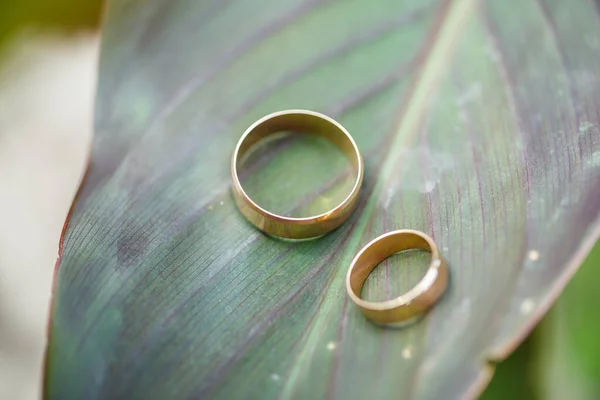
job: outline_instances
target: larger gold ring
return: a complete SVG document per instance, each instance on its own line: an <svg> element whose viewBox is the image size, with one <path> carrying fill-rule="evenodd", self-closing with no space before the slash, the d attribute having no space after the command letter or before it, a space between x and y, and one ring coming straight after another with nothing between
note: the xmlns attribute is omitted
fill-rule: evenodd
<svg viewBox="0 0 600 400"><path fill-rule="evenodd" d="M355 141L342 125L331 118L316 112L304 110L286 110L267 115L254 123L244 132L237 145L233 154L231 168L233 183L233 192L236 205L244 216L255 226L266 233L283 238L302 239L317 237L327 233L341 225L350 215L357 205L364 172L363 160ZM282 131L291 131L315 134L329 140L341 149L349 159L355 170L356 176L355 184L346 198L338 205L332 209L319 215L302 218L287 217L267 211L254 202L246 193L242 187L238 175L238 165L240 161L250 148L263 138Z"/></svg>
<svg viewBox="0 0 600 400"><path fill-rule="evenodd" d="M405 229L387 233L375 239L366 245L354 258L348 271L346 281L346 289L350 298L360 308L367 318L377 323L385 325L394 325L407 323L420 315L430 308L444 292L447 285L448 273L444 260L440 257L438 249L432 239L420 231ZM406 293L391 300L379 302L366 301L360 297L362 288L368 276L377 265L385 259L396 253L413 249L421 249L431 252L431 260L429 268L425 275L417 285Z"/></svg>

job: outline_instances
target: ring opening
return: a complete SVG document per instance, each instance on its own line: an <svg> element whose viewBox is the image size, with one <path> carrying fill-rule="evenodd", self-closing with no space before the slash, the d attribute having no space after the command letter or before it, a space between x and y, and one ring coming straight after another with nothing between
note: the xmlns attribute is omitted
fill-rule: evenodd
<svg viewBox="0 0 600 400"><path fill-rule="evenodd" d="M418 284L422 280L430 266L431 260L431 254L425 250L417 249L409 249L392 255L381 262L371 271L363 285L359 297L367 301L374 302L380 302L394 299L408 292Z"/></svg>
<svg viewBox="0 0 600 400"><path fill-rule="evenodd" d="M343 203L354 190L359 180L360 159L353 141L343 129L335 123L312 114L299 113L282 114L258 121L243 137L238 149L235 167L240 185L246 194L257 206L272 214L293 218L306 218L327 213Z"/></svg>
<svg viewBox="0 0 600 400"><path fill-rule="evenodd" d="M419 259L426 259L427 270L432 262L433 253L429 243L423 236L407 231L403 231L381 236L370 243L362 250L354 261L350 276L350 285L353 292L357 297L365 300L379 302L384 301L381 299L373 300L371 290L376 289L379 298L384 292L387 298L388 294L383 291L379 290L375 287L367 289L365 292L366 297L362 296L363 289L367 281L381 281L380 275L383 275L383 281L386 282L385 275L387 271L384 267L369 280L369 277L376 267L392 256L399 255L398 259L404 258L406 262L406 254L418 255ZM413 288L422 280L426 273L418 274L420 277L418 281L401 294L405 294ZM402 273L402 271L394 273L397 275ZM419 272L423 269L419 265ZM394 295L392 298L399 297ZM415 274L413 270L413 279Z"/></svg>

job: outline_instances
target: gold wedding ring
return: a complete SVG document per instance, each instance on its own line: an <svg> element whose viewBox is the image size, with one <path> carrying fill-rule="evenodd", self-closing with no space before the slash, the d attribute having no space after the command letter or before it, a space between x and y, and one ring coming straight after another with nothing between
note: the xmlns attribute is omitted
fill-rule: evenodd
<svg viewBox="0 0 600 400"><path fill-rule="evenodd" d="M448 273L446 265L432 239L420 231L405 229L390 232L378 237L366 245L354 258L348 271L346 281L346 289L350 298L361 309L365 316L374 322L385 325L397 325L406 323L428 310L439 298L443 293L447 285ZM426 250L431 253L431 260L429 268L425 275L417 285L406 293L391 300L377 302L367 301L361 298L361 290L368 276L378 264L395 253L414 249Z"/></svg>
<svg viewBox="0 0 600 400"><path fill-rule="evenodd" d="M275 236L294 239L303 239L317 237L327 233L341 225L350 215L357 205L364 172L364 164L356 143L343 126L331 118L316 112L305 110L286 110L267 115L254 123L244 132L237 145L233 154L231 168L233 183L233 192L236 204L243 215L260 230ZM283 131L290 131L312 134L326 138L341 149L349 159L356 173L356 179L351 191L343 201L332 209L319 215L302 218L287 217L270 212L255 203L246 193L242 187L238 175L238 169L240 161L250 148L262 139Z"/></svg>

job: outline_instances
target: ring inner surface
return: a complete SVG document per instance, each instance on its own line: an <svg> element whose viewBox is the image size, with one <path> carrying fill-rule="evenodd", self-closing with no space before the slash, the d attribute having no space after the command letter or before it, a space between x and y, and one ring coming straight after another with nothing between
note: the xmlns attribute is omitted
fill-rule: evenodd
<svg viewBox="0 0 600 400"><path fill-rule="evenodd" d="M352 143L344 132L335 125L326 120L316 116L308 114L283 114L272 118L263 122L252 130L246 137L239 150L236 168L246 152L259 141L268 136L284 131L300 131L324 137L332 142L344 152L356 170L358 169L358 156Z"/></svg>
<svg viewBox="0 0 600 400"><path fill-rule="evenodd" d="M362 299L361 293L363 286L371 272L383 261L396 253L408 250L424 250L431 253L431 249L426 239L414 233L408 232L403 232L396 234L383 237L366 248L355 262L350 277L350 285L355 295Z"/></svg>
<svg viewBox="0 0 600 400"><path fill-rule="evenodd" d="M238 172L238 180L241 187L243 187L239 177L239 170L246 154L256 145L264 139L286 132L298 132L318 136L328 140L341 150L350 162L354 176L352 179L352 187L349 192L344 193L344 198L350 195L351 192L355 190L359 179L359 169L360 157L354 144L347 134L335 124L316 115L299 113L292 113L273 116L254 127L244 138L240 145L235 162L235 167ZM331 210L336 207L334 206L316 214L318 215ZM276 215L282 215L277 212ZM347 181L349 185L351 181Z"/></svg>

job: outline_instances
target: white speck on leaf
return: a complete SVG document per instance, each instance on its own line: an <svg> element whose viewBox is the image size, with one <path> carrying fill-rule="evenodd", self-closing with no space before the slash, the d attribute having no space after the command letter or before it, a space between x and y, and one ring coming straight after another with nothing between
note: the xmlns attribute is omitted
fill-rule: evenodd
<svg viewBox="0 0 600 400"><path fill-rule="evenodd" d="M222 201L220 201L220 205L223 206L224 204L224 202Z"/></svg>
<svg viewBox="0 0 600 400"><path fill-rule="evenodd" d="M407 165L426 165L427 168L414 169L409 173L403 175L403 179L397 179L389 186L381 189L380 196L380 206L386 210L398 204L399 199L397 195L400 191L411 190L426 194L432 191L443 179L445 171L452 170L456 164L453 155L445 152L436 151L424 146L418 146L413 148L400 148L394 152L394 159L400 160Z"/></svg>
<svg viewBox="0 0 600 400"><path fill-rule="evenodd" d="M578 130L580 135L583 135L581 136L588 134L594 127L595 126L591 123L587 121L580 123Z"/></svg>
<svg viewBox="0 0 600 400"><path fill-rule="evenodd" d="M471 299L467 297L466 297L461 301L460 306L460 308L465 312L469 312L471 307Z"/></svg>
<svg viewBox="0 0 600 400"><path fill-rule="evenodd" d="M577 90L583 93L592 93L598 82L598 79L595 73L582 69L576 69L571 71L571 75Z"/></svg>
<svg viewBox="0 0 600 400"><path fill-rule="evenodd" d="M594 152L591 157L587 162L589 164L594 165L592 166L599 165L600 165L600 150Z"/></svg>
<svg viewBox="0 0 600 400"><path fill-rule="evenodd" d="M525 315L526 314L528 314L532 312L535 306L535 304L532 299L528 298L527 298L521 303L520 308L520 312Z"/></svg>
<svg viewBox="0 0 600 400"><path fill-rule="evenodd" d="M277 374L273 373L272 375L271 373L271 379L276 382L280 380L280 376Z"/></svg>
<svg viewBox="0 0 600 400"><path fill-rule="evenodd" d="M402 351L402 357L405 359L411 359L413 355L412 352L412 347L410 346L406 346Z"/></svg>
<svg viewBox="0 0 600 400"><path fill-rule="evenodd" d="M496 48L490 45L486 45L483 49L484 53L493 61L496 62L500 61L501 57L500 54Z"/></svg>
<svg viewBox="0 0 600 400"><path fill-rule="evenodd" d="M436 184L434 181L427 180L423 182L422 183L418 189L420 193L429 193L435 188Z"/></svg>
<svg viewBox="0 0 600 400"><path fill-rule="evenodd" d="M384 209L388 209L392 199L395 192L395 189L393 188L388 188L386 194L384 204Z"/></svg>
<svg viewBox="0 0 600 400"><path fill-rule="evenodd" d="M335 350L337 346L335 342L332 341L327 344L327 349L331 351Z"/></svg>
<svg viewBox="0 0 600 400"><path fill-rule="evenodd" d="M482 91L482 87L481 82L474 82L463 92L458 96L457 103L460 105L464 105L471 102L478 100L481 96Z"/></svg>
<svg viewBox="0 0 600 400"><path fill-rule="evenodd" d="M539 258L539 252L535 250L530 250L528 253L528 258L532 261L537 261Z"/></svg>

